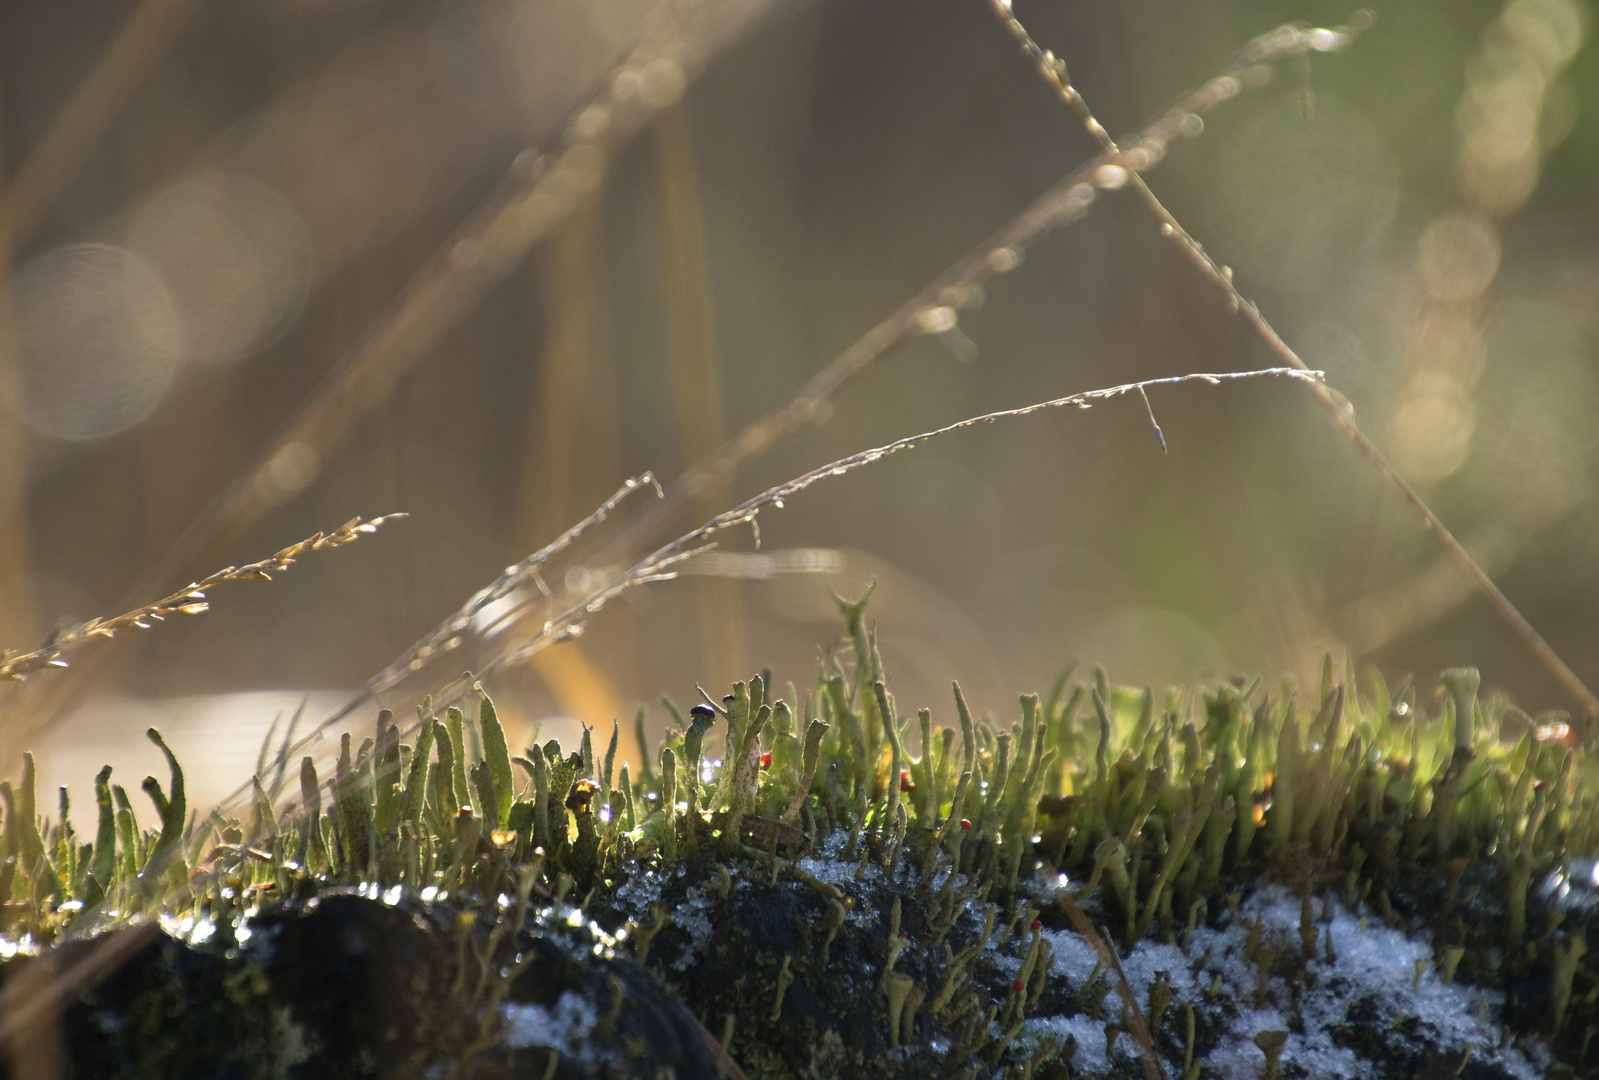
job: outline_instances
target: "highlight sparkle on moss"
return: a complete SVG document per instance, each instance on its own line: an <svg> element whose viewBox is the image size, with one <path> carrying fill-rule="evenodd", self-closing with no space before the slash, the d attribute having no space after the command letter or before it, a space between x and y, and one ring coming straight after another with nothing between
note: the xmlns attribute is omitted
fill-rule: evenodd
<svg viewBox="0 0 1599 1080"><path fill-rule="evenodd" d="M1588 940L1599 902L1573 862L1599 851L1599 801L1585 748L1544 736L1466 669L1446 671L1436 713L1372 676L1364 688L1326 664L1313 714L1293 694L1235 682L1173 696L1114 685L1101 669L1077 685L1063 676L1046 699L1022 696L1016 723L974 718L956 685L951 728L931 709L898 706L865 618L865 599L840 603L854 657L828 657L802 701L773 700L769 677L757 676L678 718L636 777L618 757L618 725L603 751L566 752L554 741L512 757L492 702L483 694L471 740L459 709L438 721L426 704L408 733L385 711L359 749L346 735L324 797L315 762L303 760L298 799L279 804L277 776L257 779L250 818L186 821L182 772L169 750L170 790L146 780L160 827L142 830L124 791L99 774L94 842L37 817L31 759L18 789L3 784L6 933L39 942L156 910L231 942L264 905L352 888L487 911L490 953L503 946L507 902L592 922L714 1014L736 1016L731 1054L754 1076L783 1076L782 1052L909 1077L936 1060L976 1074L1038 1070L1060 1061L1087 1075L1122 1069L1144 1053L1162 1056L1177 1075L1261 1075L1261 1069L1319 1071L1518 1037L1583 1076L1599 1014L1599 973ZM522 1040L549 1018L509 1006L485 1015L477 1040ZM1119 941L1115 964L1066 927L1066 906L1079 906ZM608 1039L621 1001L605 992L586 1033ZM1513 1077L1526 1060L1508 1049L1474 1057ZM477 999L497 985L486 967L468 980Z"/></svg>

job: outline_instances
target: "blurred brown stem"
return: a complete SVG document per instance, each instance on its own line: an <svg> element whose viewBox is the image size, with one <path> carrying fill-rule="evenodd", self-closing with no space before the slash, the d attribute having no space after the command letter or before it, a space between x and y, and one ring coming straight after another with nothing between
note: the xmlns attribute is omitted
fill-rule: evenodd
<svg viewBox="0 0 1599 1080"><path fill-rule="evenodd" d="M724 440L724 425L699 187L689 117L680 102L661 111L654 130L660 170L660 213L663 235L667 333L673 369L680 442L685 462L698 462L711 455ZM701 628L714 681L727 681L747 675L744 620L738 581L712 578L698 584ZM729 497L730 473L708 486L694 500L695 517L708 518L725 506Z"/></svg>
<svg viewBox="0 0 1599 1080"><path fill-rule="evenodd" d="M985 280L1016 268L1031 245L1052 228L1072 222L1084 214L1094 198L1096 174L1113 159L1103 152L1073 171L875 326L817 373L787 405L752 422L680 475L661 499L638 512L585 561L607 575L635 560L638 548L654 540L684 509L730 478L739 465L759 455L777 441L810 423L840 389L900 344L925 332L932 314L955 318L956 309L975 301ZM1133 137L1143 144L1166 143L1195 133L1187 118L1206 114L1244 89L1261 83L1262 66L1292 54L1279 35L1264 35L1249 42L1215 77L1178 97ZM507 634L541 641L546 619L529 604L516 613L520 624ZM562 595L562 606L581 602L589 588L569 589ZM366 694L389 684L379 675L361 693ZM1151 157L1144 167L1153 167L1160 159Z"/></svg>
<svg viewBox="0 0 1599 1080"><path fill-rule="evenodd" d="M1154 1048L1153 1041L1119 958L1110 942L1109 934L1101 935L1068 891L1063 891L1057 902L1065 912L1075 931L1093 947L1106 968L1114 972L1117 979L1117 996L1121 1003L1123 1021L1138 1050L1146 1080L1165 1080L1166 1074L1162 1062Z"/></svg>
<svg viewBox="0 0 1599 1080"><path fill-rule="evenodd" d="M0 399L0 649L36 640L33 586L33 562L29 528L26 444L19 409ZM16 358L9 284L11 264L11 220L9 203L0 198L0 389L14 378ZM0 131L0 179L4 176L4 137Z"/></svg>
<svg viewBox="0 0 1599 1080"><path fill-rule="evenodd" d="M197 6L200 0L144 0L124 25L115 39L57 116L0 197L0 215L9 216L9 230L4 236L0 253L7 256L26 243L67 184Z"/></svg>
<svg viewBox="0 0 1599 1080"><path fill-rule="evenodd" d="M778 441L817 419L830 399L859 374L904 342L942 326L944 318L957 319L959 310L978 301L983 283L1018 266L1032 244L1050 230L1081 218L1096 195L1096 174L1115 158L1106 150L1074 170L873 327L815 374L787 405L748 424L738 434L698 460L669 485L665 498L638 513L589 560L591 566L604 567L618 563L656 536L691 503ZM1293 53L1271 34L1255 38L1210 80L1180 95L1130 138L1144 145L1164 145L1193 134L1188 117L1204 116L1243 89L1260 84L1263 67ZM1142 167L1153 168L1160 159L1152 156Z"/></svg>
<svg viewBox="0 0 1599 1080"><path fill-rule="evenodd" d="M550 154L519 154L504 182L444 243L364 335L354 352L342 358L243 472L190 525L165 555L130 592L129 606L163 592L204 564L214 561L260 519L301 492L361 418L386 399L397 382L519 264L534 245L552 233L599 183L613 153L662 108L678 100L687 82L708 57L769 4L769 0L677 0L658 9L659 18L591 101L573 115ZM58 716L70 701L59 691L48 700L31 702L25 711L29 725L43 725ZM93 682L84 671L65 693L79 695Z"/></svg>
<svg viewBox="0 0 1599 1080"><path fill-rule="evenodd" d="M519 559L543 537L559 534L576 515L578 490L587 490L586 480L603 475L607 484L617 471L614 411L605 417L596 439L594 418L588 408L594 396L593 376L602 356L600 326L603 309L599 244L604 189L597 189L582 200L548 246L548 271L538 289L544 313L544 332L538 357L538 385L532 409L517 506L512 558ZM564 713L594 726L621 714L620 696L614 684L593 661L583 644L574 641L569 648L550 652L535 667L539 677Z"/></svg>

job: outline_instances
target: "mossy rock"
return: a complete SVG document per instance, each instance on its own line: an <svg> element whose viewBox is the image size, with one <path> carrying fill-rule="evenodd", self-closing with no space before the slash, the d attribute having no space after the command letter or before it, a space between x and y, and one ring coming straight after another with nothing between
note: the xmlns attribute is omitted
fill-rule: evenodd
<svg viewBox="0 0 1599 1080"><path fill-rule="evenodd" d="M1464 668L1445 672L1434 699L1326 664L1314 695L1237 680L1165 695L1113 684L1105 672L1022 699L1015 724L973 715L956 687L954 726L900 714L863 615L864 601L841 604L854 657L826 656L809 691L779 700L764 673L677 720L635 779L585 733L580 754L549 744L512 759L491 701L481 695L476 716L420 710L413 746L387 711L359 750L345 734L326 801L315 761L301 761L299 803L258 782L248 819L213 816L182 827L183 772L169 755L171 798L147 779L162 827L140 831L125 793L99 776L96 842L37 816L31 767L6 802L0 899L11 940L36 945L159 914L181 926L216 925L209 941L159 941L69 1009L70 1047L89 1070L170 1075L506 1075L803 1078L1129 1076L1154 1054L1173 1077L1356 1076L1599 1077L1599 877L1599 761L1565 717L1526 718Z"/></svg>
<svg viewBox="0 0 1599 1080"><path fill-rule="evenodd" d="M73 1002L60 1020L70 1077L142 1077L183 1080L219 1077L331 1080L359 1077L534 1077L656 1080L664 1067L680 1080L712 1080L717 1064L694 1017L637 964L614 956L604 936L584 921L533 917L504 949L519 973L496 987L497 970L483 959L492 930L489 917L468 908L403 899L391 904L355 891L335 890L308 901L269 905L240 924L237 938L224 932L194 944L163 933ZM56 958L68 965L96 944L85 940L62 947ZM0 977L8 981L33 961L15 959L0 966Z"/></svg>

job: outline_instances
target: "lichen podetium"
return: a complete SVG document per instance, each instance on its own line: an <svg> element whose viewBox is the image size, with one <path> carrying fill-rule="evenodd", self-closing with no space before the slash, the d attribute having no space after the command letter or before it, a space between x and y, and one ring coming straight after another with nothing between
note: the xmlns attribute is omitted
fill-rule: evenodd
<svg viewBox="0 0 1599 1080"><path fill-rule="evenodd" d="M299 799L282 800L283 769L259 779L249 819L183 818L183 773L171 755L169 789L144 781L161 823L144 829L125 791L100 773L93 842L61 818L39 825L31 759L18 788L3 783L5 857L0 882L10 952L83 948L156 916L167 932L120 975L86 990L66 1013L75 1060L195 1076L229 1063L243 1075L446 1075L641 1076L861 1077L1204 1076L1599 1076L1599 973L1589 939L1599 907L1599 790L1585 745L1557 715L1532 720L1498 695L1479 697L1476 671L1448 670L1434 698L1326 664L1314 690L1233 681L1167 694L1114 685L1102 669L1021 700L1014 723L973 716L957 686L944 725L935 709L903 710L890 691L862 599L842 605L848 648L828 655L803 693L759 675L675 721L634 773L608 749L567 753L555 740L512 757L490 698L438 720L426 704L407 732L385 711L359 747L346 737L331 779L304 760ZM404 962L384 955L385 1008L363 1010L360 978L332 1003L295 974L329 955L307 947L333 918L366 934L405 934ZM204 1016L177 1057L159 1015ZM24 955L7 963L7 985L29 964Z"/></svg>

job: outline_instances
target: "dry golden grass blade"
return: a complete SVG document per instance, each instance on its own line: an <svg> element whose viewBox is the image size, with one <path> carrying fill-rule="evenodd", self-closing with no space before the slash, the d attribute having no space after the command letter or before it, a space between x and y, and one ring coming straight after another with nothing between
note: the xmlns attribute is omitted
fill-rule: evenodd
<svg viewBox="0 0 1599 1080"><path fill-rule="evenodd" d="M600 382L614 382L614 362L603 327L609 315L603 282L604 262L600 246L604 188L586 197L544 249L535 296L544 318L543 335L537 346L537 376L527 415L527 434L518 491L511 557L517 559L541 546L544 539L560 533L587 508L579 505L579 496L593 483L610 488L621 469L618 449L621 424L613 390Z"/></svg>
<svg viewBox="0 0 1599 1080"><path fill-rule="evenodd" d="M234 541L264 515L298 493L297 478L310 476L314 470L281 468L285 456L322 463L345 438L359 418L386 399L400 377L430 352L443 335L474 309L482 297L520 265L530 249L560 226L602 180L611 156L660 109L676 100L703 62L768 3L764 0L694 0L670 5L670 17L662 19L604 83L604 90L575 114L550 152L519 154L504 182L427 261L380 319L368 328L354 352L342 359L242 475L201 514L149 576L143 588L153 591Z"/></svg>
<svg viewBox="0 0 1599 1080"><path fill-rule="evenodd" d="M12 409L0 405L0 642L33 641L35 634L34 566L27 487L26 441L20 416ZM15 379L16 347L10 298L11 236L9 205L0 194L0 386ZM0 182L5 174L4 130L0 130Z"/></svg>
<svg viewBox="0 0 1599 1080"><path fill-rule="evenodd" d="M1070 173L830 361L783 407L760 418L695 463L669 485L665 499L649 507L616 534L590 560L591 567L606 567L625 561L644 544L653 541L687 506L730 478L740 466L764 453L772 444L809 424L842 388L905 341L927 334L943 337L958 351L971 345L958 332L959 311L980 301L983 284L1016 268L1034 243L1051 230L1083 218L1097 195L1104 167L1113 163L1112 154L1102 152ZM1262 85L1272 77L1268 66L1299 53L1276 32L1254 38L1211 79L1181 94L1127 140L1143 147L1162 147L1162 153L1150 153L1137 166L1145 170L1157 167L1168 145L1198 133L1192 118L1202 117L1246 89Z"/></svg>
<svg viewBox="0 0 1599 1080"><path fill-rule="evenodd" d="M20 681L40 671L69 666L63 654L91 640L111 637L123 630L148 628L174 614L199 614L209 610L208 590L222 583L247 580L272 580L272 574L286 570L302 555L341 546L377 530L382 524L407 515L391 514L367 520L355 517L329 533L319 532L262 560L242 566L224 568L161 599L108 619L94 619L53 636L38 649L24 653L7 650L0 653L0 680Z"/></svg>
<svg viewBox="0 0 1599 1080"><path fill-rule="evenodd" d="M1118 168L1121 181L1134 189L1161 223L1161 233L1174 241L1191 263L1224 292L1232 309L1242 315L1270 350L1296 370L1310 369L1234 283L1230 271L1216 263L1181 225L1143 180L1137 157L1144 150L1136 144L1123 150L1096 118L1070 80L1064 62L1037 43L1014 15L1009 0L989 0L990 5L1043 75L1101 146L1106 157ZM1555 652L1353 419L1353 410L1347 398L1319 382L1313 387L1316 397L1338 429L1408 505L1504 621L1562 687L1582 706L1592 723L1599 718L1599 700ZM1370 22L1370 13L1360 12L1346 28L1313 31L1290 26L1275 32L1286 50L1301 53L1341 49Z"/></svg>
<svg viewBox="0 0 1599 1080"><path fill-rule="evenodd" d="M1137 1004L1119 957L1106 936L1101 936L1069 892L1063 892L1058 901L1074 928L1097 952L1107 969L1115 972L1118 984L1117 991L1122 1007L1123 1021L1137 1048L1146 1080L1167 1080L1164 1066L1154 1049L1152 1037Z"/></svg>
<svg viewBox="0 0 1599 1080"><path fill-rule="evenodd" d="M679 440L685 461L697 462L711 455L724 440L722 398L704 238L701 196L693 152L693 134L686 111L679 103L662 111L655 124L655 139L660 169L659 202L662 231L667 332L677 410ZM699 624L712 681L730 681L748 670L747 634L740 589L733 580L705 581L697 591L701 616ZM722 477L694 500L695 518L708 518L727 505L730 496L729 477Z"/></svg>
<svg viewBox="0 0 1599 1080"><path fill-rule="evenodd" d="M248 466L188 527L169 551L131 592L127 604L144 603L219 555L265 515L297 494L364 415L386 399L400 378L431 351L444 334L474 310L481 299L519 266L532 247L555 231L602 179L612 156L662 108L675 101L705 62L770 4L770 0L666 0L642 40L602 84L603 89L572 116L548 153L525 151L516 157L505 179L426 262L349 355L343 357ZM27 703L30 722L42 726L61 714L90 679L74 680L73 689Z"/></svg>
<svg viewBox="0 0 1599 1080"><path fill-rule="evenodd" d="M614 385L614 369L602 325L605 315L602 260L599 246L604 188L598 189L584 199L549 244L537 292L547 323L538 351L537 390L530 403L527 440L519 486L512 550L513 559L537 547L542 538L558 534L577 516L578 493L609 485L620 470L620 419L616 409ZM621 696L607 674L582 647L552 653L536 672L564 712L592 725L622 714Z"/></svg>
<svg viewBox="0 0 1599 1080"><path fill-rule="evenodd" d="M528 638L506 633L506 641L476 673L467 673L442 687L431 696L435 710L460 702L478 684L512 667L532 661L549 646L581 636L589 620L617 596L639 586L677 578L689 560L717 549L716 535L737 527L750 526L759 544L758 516L765 507L777 506L820 481L838 477L946 435L979 425L1065 408L1085 409L1126 395L1147 393L1147 389L1199 382L1209 384L1266 378L1320 384L1322 373L1281 367L1237 372L1192 373L1103 388L973 417L841 458L764 491L650 553L607 584L559 612L549 611L538 632ZM453 649L450 639L468 628L473 613L536 576L537 568L553 554L610 513L624 496L654 479L647 474L642 480L631 480L606 503L547 548L512 567L453 616L372 679L341 708L300 737L286 752L291 757L317 741L320 736L433 655ZM235 789L217 808L225 812L239 805L250 789L248 782Z"/></svg>

